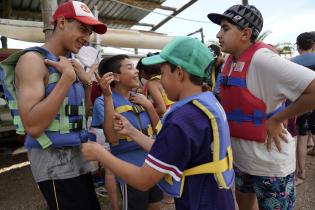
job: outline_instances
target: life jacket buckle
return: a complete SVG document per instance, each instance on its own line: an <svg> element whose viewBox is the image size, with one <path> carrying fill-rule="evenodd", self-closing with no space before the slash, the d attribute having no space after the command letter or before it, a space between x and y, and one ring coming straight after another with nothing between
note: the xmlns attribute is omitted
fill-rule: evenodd
<svg viewBox="0 0 315 210"><path fill-rule="evenodd" d="M134 113L138 114L142 112L143 110L141 106L137 105L132 105L133 111Z"/></svg>
<svg viewBox="0 0 315 210"><path fill-rule="evenodd" d="M228 76L224 76L223 75L221 84L225 85L223 86L228 86L229 78Z"/></svg>
<svg viewBox="0 0 315 210"><path fill-rule="evenodd" d="M83 129L83 120L81 119L82 120L78 120L73 123L73 127L69 130L74 131L79 131Z"/></svg>

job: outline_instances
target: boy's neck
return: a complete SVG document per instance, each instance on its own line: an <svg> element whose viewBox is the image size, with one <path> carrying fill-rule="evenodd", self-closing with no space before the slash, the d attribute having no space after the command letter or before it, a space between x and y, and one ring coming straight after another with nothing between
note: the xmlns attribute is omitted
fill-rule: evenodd
<svg viewBox="0 0 315 210"><path fill-rule="evenodd" d="M233 54L234 58L235 61L239 61L238 60L245 51L255 43L250 42L246 42L248 43L245 43L238 48Z"/></svg>
<svg viewBox="0 0 315 210"><path fill-rule="evenodd" d="M68 51L61 45L62 41L61 43L56 36L52 35L52 37L42 46L45 48L49 51L56 56L66 56Z"/></svg>
<svg viewBox="0 0 315 210"><path fill-rule="evenodd" d="M129 99L130 95L130 93L131 89L125 87L117 84L116 85L113 89L114 91L125 98Z"/></svg>
<svg viewBox="0 0 315 210"><path fill-rule="evenodd" d="M202 91L202 87L200 86L194 85L192 84L188 84L181 88L181 92L179 94L179 99L177 100L181 100L190 96L201 93Z"/></svg>

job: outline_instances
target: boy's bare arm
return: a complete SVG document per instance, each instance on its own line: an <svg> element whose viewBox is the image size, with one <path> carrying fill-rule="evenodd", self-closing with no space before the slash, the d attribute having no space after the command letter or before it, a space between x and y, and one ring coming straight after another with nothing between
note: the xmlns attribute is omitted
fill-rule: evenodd
<svg viewBox="0 0 315 210"><path fill-rule="evenodd" d="M112 172L118 176L130 185L139 190L146 191L160 181L166 174L160 172L156 170L144 163L143 167L139 167L121 160L117 158L107 151L101 146L94 142L90 142L82 145L82 152L86 160L96 160L98 161L107 168L109 168Z"/></svg>
<svg viewBox="0 0 315 210"><path fill-rule="evenodd" d="M294 102L290 104L287 108L280 112L274 115L269 119L268 119L266 123L268 136L267 143L268 148L270 149L271 147L272 142L275 141L275 143L279 151L281 151L281 146L280 142L281 140L286 141L286 132L283 131L282 122L290 118L304 113L312 110L315 109L315 80L313 80L308 86L298 99Z"/></svg>
<svg viewBox="0 0 315 210"><path fill-rule="evenodd" d="M112 96L104 96L104 117L103 126L104 134L110 143L117 143L118 141L118 136L116 132L113 128L114 124L114 117L115 111L114 109Z"/></svg>
<svg viewBox="0 0 315 210"><path fill-rule="evenodd" d="M104 134L106 138L111 143L117 143L119 139L117 134L114 130L113 128L114 124L114 113L115 113L112 96L112 91L110 85L114 80L115 80L114 75L112 72L108 72L102 76L102 78L97 74L95 75L98 82L101 88L102 93L104 97L104 115L103 128Z"/></svg>
<svg viewBox="0 0 315 210"><path fill-rule="evenodd" d="M159 116L162 116L166 111L166 106L162 96L161 89L160 91L161 86L159 82L155 81L150 81L148 85L148 92L149 92L152 99L154 103L155 109Z"/></svg>
<svg viewBox="0 0 315 210"><path fill-rule="evenodd" d="M59 62L47 61L46 64L54 65L56 68L62 75L55 87L49 95L45 98L45 83L48 79L49 73L42 57L35 53L29 52L22 56L19 60L16 66L16 74L15 79L17 92L19 111L23 125L26 130L26 132L36 138L40 136L53 120L58 112L69 89L76 77L75 73L71 64L65 57L61 58Z"/></svg>

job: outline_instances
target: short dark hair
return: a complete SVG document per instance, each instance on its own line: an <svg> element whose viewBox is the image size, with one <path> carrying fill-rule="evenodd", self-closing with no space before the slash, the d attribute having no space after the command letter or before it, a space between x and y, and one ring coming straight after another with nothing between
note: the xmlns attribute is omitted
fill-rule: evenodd
<svg viewBox="0 0 315 210"><path fill-rule="evenodd" d="M153 75L157 75L161 74L160 68L160 64L150 65L144 65L142 62L143 58L141 58L138 62L136 68L140 71L138 72L143 72L148 75L150 76Z"/></svg>
<svg viewBox="0 0 315 210"><path fill-rule="evenodd" d="M221 55L221 49L218 45L214 44L212 44L207 47L211 50L213 50L211 51L215 54L213 55L217 55L215 56L218 57Z"/></svg>
<svg viewBox="0 0 315 210"><path fill-rule="evenodd" d="M315 38L313 34L309 32L304 32L304 33L299 34L296 40L296 43L299 48L299 49L304 50L310 50L312 48L315 41Z"/></svg>
<svg viewBox="0 0 315 210"><path fill-rule="evenodd" d="M188 72L184 70L189 76L190 81L195 85L202 86L205 79L201 77L191 74ZM177 65L172 64L168 62L165 63L168 64L170 66L171 70L171 72L174 72L177 66ZM208 70L208 67L207 68Z"/></svg>
<svg viewBox="0 0 315 210"><path fill-rule="evenodd" d="M101 77L105 74L109 72L118 73L118 74L122 72L120 72L121 62L125 59L129 59L129 56L124 54L120 54L108 58L104 58L100 63L98 68L98 72Z"/></svg>

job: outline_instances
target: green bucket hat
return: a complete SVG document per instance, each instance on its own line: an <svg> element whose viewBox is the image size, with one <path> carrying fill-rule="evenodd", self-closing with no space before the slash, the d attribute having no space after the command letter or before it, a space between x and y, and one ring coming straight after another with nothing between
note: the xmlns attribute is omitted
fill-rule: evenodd
<svg viewBox="0 0 315 210"><path fill-rule="evenodd" d="M208 77L211 69L209 65L214 63L214 56L212 52L202 43L198 40L194 38L190 37L176 37L169 43L163 48L160 54L149 57L142 59L142 63L145 65L161 64L162 63L168 62L174 65L179 66L189 73L199 77Z"/></svg>

